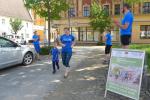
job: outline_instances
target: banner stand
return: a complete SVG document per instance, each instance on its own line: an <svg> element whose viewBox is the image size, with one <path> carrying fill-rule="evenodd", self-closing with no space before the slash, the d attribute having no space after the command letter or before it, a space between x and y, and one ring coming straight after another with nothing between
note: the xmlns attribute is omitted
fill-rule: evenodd
<svg viewBox="0 0 150 100"><path fill-rule="evenodd" d="M144 70L144 74L143 72L144 80L144 84L143 82L144 86L143 86L145 94L149 95L150 97L150 94L149 89L150 89L148 85L148 78L147 74L148 70L147 72L148 64L148 56L146 54L145 59L145 63L144 67L145 65Z"/></svg>
<svg viewBox="0 0 150 100"><path fill-rule="evenodd" d="M118 52L119 55L119 51L121 54L122 52L130 52L131 55L130 57L128 55L129 58L121 58L122 57L127 57L126 56L119 56L118 55L115 57L112 57L112 56L111 54L111 59L110 60L107 79L105 92L104 97L105 99L107 96L107 92L110 91L126 97L128 97L134 100L139 100L140 98L140 96L141 86L143 82L142 83L142 78L143 78L145 83L144 86L146 86L146 89L148 85L147 82L147 74L146 76L147 70L147 57L145 53L145 51L131 50L128 49L128 50L121 49L112 49L112 51L115 50L113 51ZM111 73L112 69L113 69L117 68L116 65L117 65L117 61L114 60L118 59L117 60L119 59L120 61L120 58L122 59L122 63L125 61L126 62L124 59L130 59L130 58L131 57L131 59L132 61L132 58L134 62L135 59L135 62L137 58L138 60L138 58L132 56L135 55L131 53L133 52L133 53L137 54L135 53L142 55L140 56L136 56L139 57L139 58L141 62L139 65L140 68L139 69L137 68L138 73L141 72L141 73L139 77L138 76L139 82L139 84L137 86L140 88L134 87L137 89L138 93L135 92L134 96L135 94L135 98L133 95L127 95L125 91L127 91L125 90L124 92L120 93L119 94L118 90L114 89L117 87L111 87L114 86L118 86L114 84L119 84L117 83L118 81L120 85L121 83L122 85L126 83L127 82L120 83L123 81L119 81L118 78L119 77L123 77L121 76L116 76L117 77L117 81L116 80L115 82L113 77L115 77L111 75L113 75L112 72ZM130 76L132 72L132 65L133 64L134 67L133 68L134 68L136 64L134 66L133 62L132 63L131 65L128 65L128 62L127 65L127 66L124 66L124 67L121 65L122 66L118 68L123 68L126 67L127 67L126 69L125 70L123 69L120 70L124 70L126 74L126 71L128 69L128 66L130 69L127 72L128 72L128 76L130 72ZM129 82L126 84L129 84L129 87L133 85L133 83ZM121 74L121 75L125 75L123 71L122 73L119 71L119 75ZM132 92L130 90L130 89L128 91ZM122 89L124 88L119 87ZM134 88L132 89L135 91ZM113 58L113 60L112 62L112 58ZM116 73L115 73L114 75L116 75ZM112 83L109 82L113 81L112 82ZM129 54L127 53L127 55ZM134 82L133 80L132 82ZM125 92L125 94L123 93ZM140 70L141 68L141 71ZM117 73L118 74L118 71ZM128 85L127 86L128 88Z"/></svg>

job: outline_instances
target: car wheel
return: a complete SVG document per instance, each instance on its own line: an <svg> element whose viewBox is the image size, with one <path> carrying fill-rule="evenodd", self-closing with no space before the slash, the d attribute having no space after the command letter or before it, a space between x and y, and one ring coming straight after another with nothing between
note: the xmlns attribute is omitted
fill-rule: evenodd
<svg viewBox="0 0 150 100"><path fill-rule="evenodd" d="M26 65L30 65L33 61L33 54L29 52L27 53L26 53L23 59L23 64Z"/></svg>

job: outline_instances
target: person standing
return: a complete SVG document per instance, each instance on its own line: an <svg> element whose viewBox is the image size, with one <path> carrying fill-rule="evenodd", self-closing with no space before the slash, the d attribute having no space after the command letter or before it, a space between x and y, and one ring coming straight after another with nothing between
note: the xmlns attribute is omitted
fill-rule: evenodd
<svg viewBox="0 0 150 100"><path fill-rule="evenodd" d="M103 63L105 64L109 63L110 58L110 54L112 45L112 40L111 31L109 30L108 29L107 33L104 38L106 42L105 43L105 58Z"/></svg>
<svg viewBox="0 0 150 100"><path fill-rule="evenodd" d="M57 47L57 43L55 41L54 46L54 47L51 51L52 58L53 72L51 73L55 74L56 72L56 65L57 67L58 71L60 67L59 66L59 57L60 53Z"/></svg>
<svg viewBox="0 0 150 100"><path fill-rule="evenodd" d="M40 40L38 34L37 36L37 31L35 31L33 37L32 36L33 40L33 43L35 50L37 54L37 59L40 60L40 41L39 43Z"/></svg>
<svg viewBox="0 0 150 100"><path fill-rule="evenodd" d="M114 20L114 22L116 25L116 26L120 28L121 40L122 48L124 49L128 49L129 47L130 42L131 44L132 31L132 27L134 19L132 12L131 13L129 4L124 4L123 7L122 11L124 15L124 19L123 17L121 24L118 22L120 21Z"/></svg>
<svg viewBox="0 0 150 100"><path fill-rule="evenodd" d="M69 63L72 56L72 48L74 47L75 43L75 37L71 34L70 33L69 28L64 28L64 33L61 37L60 35L60 44L62 47L62 60L63 64L66 68L64 78L67 78L70 70L70 66Z"/></svg>

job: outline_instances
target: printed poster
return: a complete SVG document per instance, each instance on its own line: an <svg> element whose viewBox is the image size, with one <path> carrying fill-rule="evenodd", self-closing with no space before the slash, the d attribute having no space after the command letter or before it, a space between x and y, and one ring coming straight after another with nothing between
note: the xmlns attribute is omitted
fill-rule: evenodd
<svg viewBox="0 0 150 100"><path fill-rule="evenodd" d="M106 90L128 97L137 100L139 100L140 91L142 78L143 69L145 56L145 52L141 51L127 50L128 51L121 49L113 49L112 51L110 64L109 67L108 76L106 86Z"/></svg>

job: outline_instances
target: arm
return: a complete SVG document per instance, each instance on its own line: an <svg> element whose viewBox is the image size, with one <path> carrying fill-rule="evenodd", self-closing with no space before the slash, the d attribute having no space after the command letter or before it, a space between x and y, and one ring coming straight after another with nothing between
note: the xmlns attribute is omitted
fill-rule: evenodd
<svg viewBox="0 0 150 100"><path fill-rule="evenodd" d="M117 26L122 29L127 29L129 25L129 22L127 22L123 25L120 24L119 21L114 20L114 22L116 25Z"/></svg>
<svg viewBox="0 0 150 100"><path fill-rule="evenodd" d="M122 29L127 29L129 25L129 23L125 23L124 25L118 24L117 26Z"/></svg>
<svg viewBox="0 0 150 100"><path fill-rule="evenodd" d="M59 44L63 47L66 45L62 43L62 37L61 37L57 40L59 40Z"/></svg>
<svg viewBox="0 0 150 100"><path fill-rule="evenodd" d="M35 42L39 40L39 37L33 37L33 41Z"/></svg>
<svg viewBox="0 0 150 100"><path fill-rule="evenodd" d="M104 41L108 40L107 39L106 34L104 37Z"/></svg>
<svg viewBox="0 0 150 100"><path fill-rule="evenodd" d="M71 45L72 49L75 45L76 43L76 40L74 36L73 38L72 47Z"/></svg>

